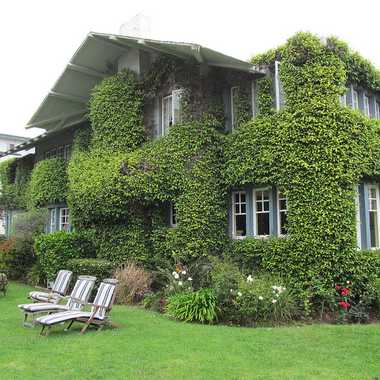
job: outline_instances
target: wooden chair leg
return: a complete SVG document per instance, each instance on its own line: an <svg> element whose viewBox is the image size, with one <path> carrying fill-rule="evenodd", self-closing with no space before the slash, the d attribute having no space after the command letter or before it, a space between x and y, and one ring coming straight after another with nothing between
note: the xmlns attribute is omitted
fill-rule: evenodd
<svg viewBox="0 0 380 380"><path fill-rule="evenodd" d="M88 327L89 327L90 323L90 321L86 322L84 326L80 332L80 334L84 334Z"/></svg>
<svg viewBox="0 0 380 380"><path fill-rule="evenodd" d="M68 326L67 327L66 329L65 327L65 331L68 331L70 329L74 322L74 320L71 320Z"/></svg>

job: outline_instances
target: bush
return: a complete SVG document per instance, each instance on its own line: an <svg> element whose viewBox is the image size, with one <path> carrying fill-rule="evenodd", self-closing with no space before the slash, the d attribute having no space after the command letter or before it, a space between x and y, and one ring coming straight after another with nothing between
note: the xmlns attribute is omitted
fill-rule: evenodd
<svg viewBox="0 0 380 380"><path fill-rule="evenodd" d="M189 322L212 323L217 319L217 314L218 310L216 297L212 289L205 288L195 292L187 292L174 294L168 298L168 302L166 306L166 313L173 318L183 321Z"/></svg>
<svg viewBox="0 0 380 380"><path fill-rule="evenodd" d="M33 240L30 238L12 238L8 240L4 241L0 244L0 266L4 270L6 270L10 279L17 280L25 280L28 272L36 261L36 257L33 248Z"/></svg>
<svg viewBox="0 0 380 380"><path fill-rule="evenodd" d="M165 309L166 304L166 300L163 294L164 293L159 292L155 293L151 292L145 295L143 301L142 299L142 304L144 308L152 310L158 312L163 313Z"/></svg>
<svg viewBox="0 0 380 380"><path fill-rule="evenodd" d="M119 282L117 289L116 298L117 303L124 304L132 304L141 301L146 293L149 291L152 281L152 275L144 269L136 265L137 264L131 261L121 266L115 271L114 276Z"/></svg>
<svg viewBox="0 0 380 380"><path fill-rule="evenodd" d="M288 322L299 316L299 312L295 298L291 291L287 287L283 286L283 282L278 278L268 275L262 274L256 277L248 276L246 280L240 283L238 291L234 295L237 308L240 315L240 323L244 325L254 325L258 323L268 322L272 324L278 324Z"/></svg>
<svg viewBox="0 0 380 380"><path fill-rule="evenodd" d="M75 258L67 261L67 269L72 271L75 279L80 275L96 276L97 280L96 283L98 284L104 279L112 277L112 274L115 267L115 264L105 260L92 258Z"/></svg>
<svg viewBox="0 0 380 380"><path fill-rule="evenodd" d="M213 265L210 276L211 278L211 283L210 285L214 291L220 310L222 320L229 321L235 320L236 316L236 309L233 297L233 294L237 292L239 285L243 279L242 275L237 266L228 261L223 261L216 259L213 260Z"/></svg>
<svg viewBox="0 0 380 380"><path fill-rule="evenodd" d="M95 257L95 252L94 247L87 237L79 233L59 231L45 235L40 235L35 241L35 250L43 272L48 280L53 280L60 269L67 269L67 264L70 259Z"/></svg>

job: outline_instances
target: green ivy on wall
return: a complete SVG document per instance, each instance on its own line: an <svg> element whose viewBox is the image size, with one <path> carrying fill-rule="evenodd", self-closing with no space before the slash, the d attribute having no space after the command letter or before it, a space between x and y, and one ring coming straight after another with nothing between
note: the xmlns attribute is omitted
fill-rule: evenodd
<svg viewBox="0 0 380 380"><path fill-rule="evenodd" d="M62 159L58 158L54 158L41 161L36 164L33 170L28 191L28 205L30 208L39 207L43 207L50 204L55 204L65 202L68 187L67 180L67 163Z"/></svg>
<svg viewBox="0 0 380 380"><path fill-rule="evenodd" d="M3 208L8 210L17 209L25 209L27 202L27 193L31 174L33 167L33 155L29 155L24 157L8 159L0 164L0 178L1 186L0 203Z"/></svg>

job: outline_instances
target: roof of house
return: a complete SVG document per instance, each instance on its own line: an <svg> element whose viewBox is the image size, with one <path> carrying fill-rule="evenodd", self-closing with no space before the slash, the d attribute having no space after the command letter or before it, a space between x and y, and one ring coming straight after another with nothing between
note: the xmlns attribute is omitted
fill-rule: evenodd
<svg viewBox="0 0 380 380"><path fill-rule="evenodd" d="M0 133L0 138L1 140L16 141L23 142L29 140L27 139L29 138L25 137L14 135Z"/></svg>
<svg viewBox="0 0 380 380"><path fill-rule="evenodd" d="M90 32L74 55L57 81L27 125L27 128L37 127L49 130L70 121L76 120L80 121L86 113L91 90L106 76L110 74L110 65L114 64L121 55L126 53L131 48L136 48L147 51L164 53L186 59L193 58L199 62L212 66L224 67L256 74L262 73L251 64L204 47L197 44L156 40L116 35Z"/></svg>
<svg viewBox="0 0 380 380"><path fill-rule="evenodd" d="M265 74L250 63L232 57L202 46L198 44L157 40L119 35L90 32L77 50L52 88L28 123L26 128L44 128L46 132L0 155L0 157L34 146L36 142L47 137L53 131L58 131L82 122L86 120L87 106L91 91L105 77L111 74L110 67L114 65L117 60L131 48L137 48L145 51L163 53L186 59L194 59L198 62L213 66L228 68L258 75Z"/></svg>

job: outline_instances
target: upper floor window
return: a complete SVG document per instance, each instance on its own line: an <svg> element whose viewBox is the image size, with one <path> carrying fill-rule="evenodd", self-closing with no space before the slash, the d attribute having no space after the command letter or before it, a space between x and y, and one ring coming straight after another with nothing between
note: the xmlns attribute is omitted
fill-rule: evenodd
<svg viewBox="0 0 380 380"><path fill-rule="evenodd" d="M280 190L278 190L277 193L277 199L278 219L278 234L281 235L286 235L287 233L287 214L288 208L287 199L284 193Z"/></svg>
<svg viewBox="0 0 380 380"><path fill-rule="evenodd" d="M359 101L358 92L355 90L353 90L352 95L352 108L355 109L359 109Z"/></svg>
<svg viewBox="0 0 380 380"><path fill-rule="evenodd" d="M254 191L254 202L255 224L255 236L268 236L270 233L270 189L258 189Z"/></svg>
<svg viewBox="0 0 380 380"><path fill-rule="evenodd" d="M177 89L179 90L174 90L171 94L162 98L162 107L161 136L167 135L171 126L178 123L182 122L182 113L181 100L183 93L183 89Z"/></svg>
<svg viewBox="0 0 380 380"><path fill-rule="evenodd" d="M239 91L240 91L238 86L235 86L231 88L231 96L230 94L231 102L231 112L232 130L237 127L238 119L238 115L239 95Z"/></svg>
<svg viewBox="0 0 380 380"><path fill-rule="evenodd" d="M379 248L379 190L377 185L370 185L368 188L368 205L369 221L370 243L370 248Z"/></svg>
<svg viewBox="0 0 380 380"><path fill-rule="evenodd" d="M340 104L343 106L347 106L347 98L346 93L339 96L339 98Z"/></svg>
<svg viewBox="0 0 380 380"><path fill-rule="evenodd" d="M367 95L364 95L363 99L364 107L364 114L368 117L370 117L370 113L369 98Z"/></svg>
<svg viewBox="0 0 380 380"><path fill-rule="evenodd" d="M376 101L375 104L375 117L376 119L380 119L380 106L379 102Z"/></svg>
<svg viewBox="0 0 380 380"><path fill-rule="evenodd" d="M172 202L170 205L170 226L173 227L177 227L177 211L174 203Z"/></svg>
<svg viewBox="0 0 380 380"><path fill-rule="evenodd" d="M243 238L247 236L247 212L246 191L236 191L232 193L232 234L234 238Z"/></svg>
<svg viewBox="0 0 380 380"><path fill-rule="evenodd" d="M59 223L59 229L64 231L68 231L70 230L69 215L69 209L67 208L60 208Z"/></svg>

